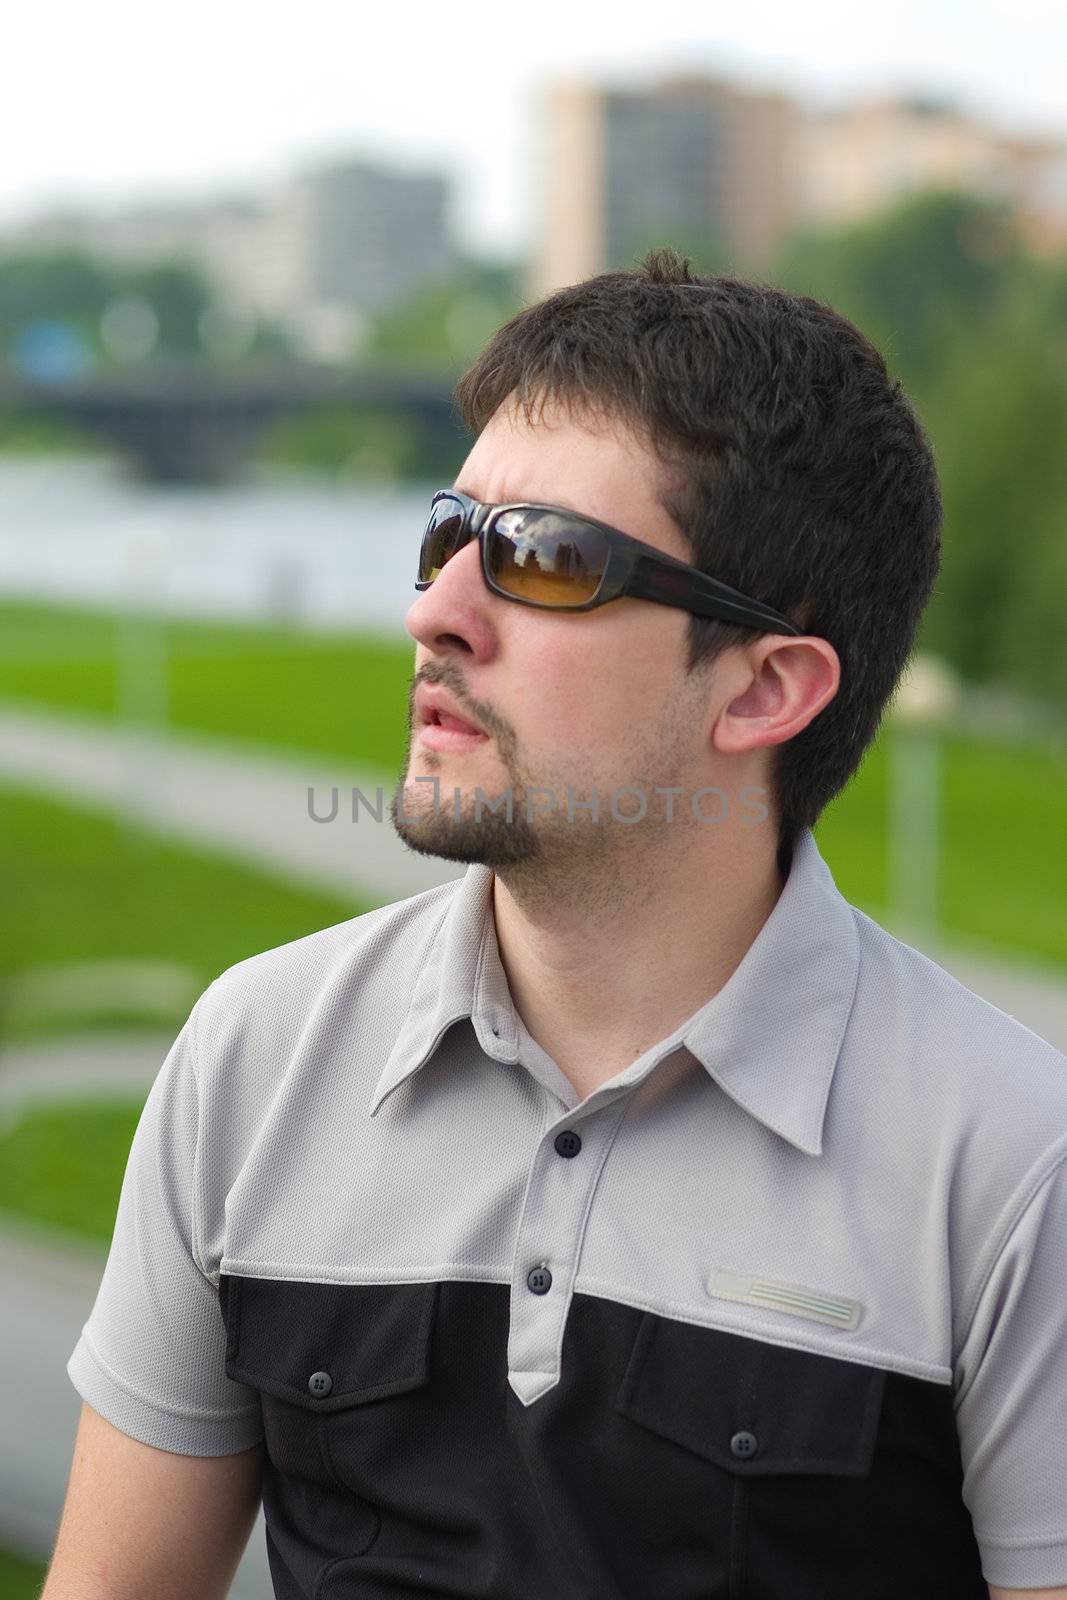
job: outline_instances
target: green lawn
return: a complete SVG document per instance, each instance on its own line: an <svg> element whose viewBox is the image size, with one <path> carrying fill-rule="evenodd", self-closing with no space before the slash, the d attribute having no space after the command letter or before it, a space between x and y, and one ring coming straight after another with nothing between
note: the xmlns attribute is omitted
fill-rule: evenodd
<svg viewBox="0 0 1067 1600"><path fill-rule="evenodd" d="M93 1238L105 1249L112 1235L123 1173L144 1098L132 1099L126 1094L84 1099L30 1103L19 1109L0 1131L0 1214Z"/></svg>
<svg viewBox="0 0 1067 1600"><path fill-rule="evenodd" d="M970 939L1062 964L1067 978L1067 750L1003 748L952 738L946 749L944 789L944 852L941 866L945 926Z"/></svg>
<svg viewBox="0 0 1067 1600"><path fill-rule="evenodd" d="M948 734L941 741L941 782L940 927L948 941L994 954L999 950L1061 968L1067 974L1067 752L1052 745L1004 745ZM883 732L868 752L855 779L825 811L814 832L841 893L877 919L889 921L889 751L892 732Z"/></svg>
<svg viewBox="0 0 1067 1600"><path fill-rule="evenodd" d="M123 622L114 612L10 602L0 604L0 698L110 718L118 712L123 681L118 663L133 656L136 675L137 650L158 645L165 656L168 714L174 727L225 736L230 740L357 758L388 773L398 773L404 756L408 685L413 671L414 641L387 637L303 632L292 628L165 619Z"/></svg>
<svg viewBox="0 0 1067 1600"><path fill-rule="evenodd" d="M0 1014L0 1034L11 1040L77 1027L146 1023L144 1011L131 1004L88 1016L33 1015L18 1009L19 977L68 962L155 957L189 973L189 991L151 1013L150 1020L177 1033L195 997L219 972L245 957L360 914L375 903L305 891L206 852L194 851L120 827L109 814L35 795L0 789L0 865L6 892L0 899L0 977L7 1006ZM51 1102L28 1110L0 1132L0 1209L56 1227L71 1228L106 1242L110 1236L125 1160L142 1101L104 1097L65 1105Z"/></svg>
<svg viewBox="0 0 1067 1600"><path fill-rule="evenodd" d="M64 963L157 959L186 970L196 993L233 962L370 910L376 901L305 890L206 850L194 850L134 829L109 813L31 793L0 788L0 865L5 892L0 897L0 1036L47 1030L48 1017L35 1016L20 1004L19 976ZM170 1005L151 1013L152 1019L179 1025L189 1009L179 994ZM97 1022L145 1021L144 1012L114 1004Z"/></svg>
<svg viewBox="0 0 1067 1600"><path fill-rule="evenodd" d="M329 753L398 776L405 746L407 692L414 648L409 640L335 633L322 635L283 627L163 619L139 626L156 630L167 656L169 718L174 726L262 746ZM1067 850L1067 757L1043 746L1004 746L949 735L944 742L942 841L943 927L953 935L1067 965ZM0 606L0 698L112 719L120 697L118 661L133 628L108 611L10 602ZM884 732L868 753L856 778L820 820L816 835L843 894L874 914L887 905L887 739Z"/></svg>
<svg viewBox="0 0 1067 1600"><path fill-rule="evenodd" d="M0 1600L37 1600L46 1575L46 1564L27 1561L14 1555L0 1551Z"/></svg>

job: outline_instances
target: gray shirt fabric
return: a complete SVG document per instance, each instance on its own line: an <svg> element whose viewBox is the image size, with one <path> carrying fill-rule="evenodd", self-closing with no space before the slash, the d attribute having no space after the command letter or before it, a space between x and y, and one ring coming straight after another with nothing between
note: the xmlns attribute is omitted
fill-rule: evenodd
<svg viewBox="0 0 1067 1600"><path fill-rule="evenodd" d="M472 864L462 878L252 957L228 969L201 994L154 1081L130 1151L112 1244L96 1301L67 1367L87 1403L127 1434L167 1451L218 1456L272 1437L264 1398L273 1382L240 1381L239 1333L220 1313L220 1276L242 1281L247 1292L331 1285L408 1289L417 1284L503 1296L507 1406L532 1419L558 1401L566 1374L568 1314L578 1296L621 1318L648 1316L668 1332L734 1335L766 1353L800 1352L911 1380L950 1404L959 1450L960 1488L986 1581L1011 1588L1067 1584L1067 1057L846 902L808 830L774 909L726 985L685 1023L583 1099L525 1029L508 992L491 913L492 870ZM722 1471L758 1470L759 1429L734 1431Z"/></svg>

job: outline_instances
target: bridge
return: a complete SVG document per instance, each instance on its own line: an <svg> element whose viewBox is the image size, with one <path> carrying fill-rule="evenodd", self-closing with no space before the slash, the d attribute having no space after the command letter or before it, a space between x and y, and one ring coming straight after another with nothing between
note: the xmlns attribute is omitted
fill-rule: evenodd
<svg viewBox="0 0 1067 1600"><path fill-rule="evenodd" d="M341 369L294 361L253 361L230 368L203 363L159 361L141 367L52 381L32 380L0 374L0 416L5 412L64 419L118 448L133 462L136 474L147 481L221 484L239 476L263 431L280 418L305 413L332 403L369 406L407 415L424 437L456 453L470 442L451 406L452 377L445 372L396 366Z"/></svg>

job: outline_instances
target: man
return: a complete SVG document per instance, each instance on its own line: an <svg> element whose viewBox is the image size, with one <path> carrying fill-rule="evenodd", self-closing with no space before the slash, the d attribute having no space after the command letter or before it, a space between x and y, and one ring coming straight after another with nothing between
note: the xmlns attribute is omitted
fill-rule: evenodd
<svg viewBox="0 0 1067 1600"><path fill-rule="evenodd" d="M475 442L452 488L436 497L420 551L409 749L392 821L411 848L470 864L461 879L237 964L201 995L155 1083L131 1151L108 1268L68 1371L86 1402L47 1597L224 1595L262 1493L277 1595L589 1600L1067 1595L1067 1478L1061 1428L1067 1402L1067 1060L842 899L810 829L862 760L906 662L938 569L941 506L930 451L905 397L852 324L807 299L726 278L699 279L669 250L530 306L499 331L457 391Z"/></svg>

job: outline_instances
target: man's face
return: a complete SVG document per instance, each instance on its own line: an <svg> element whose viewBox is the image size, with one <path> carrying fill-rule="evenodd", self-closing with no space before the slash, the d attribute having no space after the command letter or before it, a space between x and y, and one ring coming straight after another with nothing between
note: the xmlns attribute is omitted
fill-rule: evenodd
<svg viewBox="0 0 1067 1600"><path fill-rule="evenodd" d="M652 827L687 827L691 789L716 783L709 734L714 706L708 672L685 673L687 611L626 596L587 612L554 612L517 604L490 591L483 580L477 541L472 540L448 561L431 587L417 596L404 621L416 644L402 804L392 808L394 826L410 848L441 857L499 867L527 861L578 860L582 854L621 851L649 838ZM452 485L483 502L531 501L563 506L612 525L684 561L691 559L687 544L654 495L660 464L644 443L622 425L572 421L560 408L546 406L543 418L529 426L514 408L498 410L477 440ZM454 743L421 722L413 702L420 685L439 685L455 707L485 730L483 737ZM614 820L611 798L621 816L640 814L640 795L617 792L635 787L644 794L648 817L631 823ZM683 785L670 825L665 822L668 802L655 786ZM487 806L509 792L512 818ZM589 808L596 792L599 817Z"/></svg>

